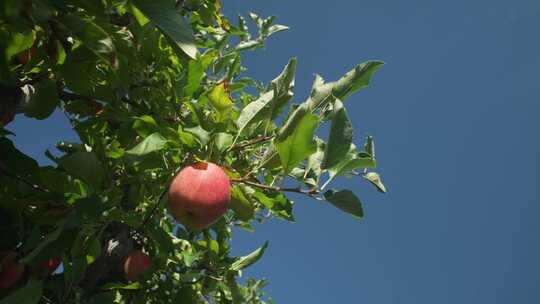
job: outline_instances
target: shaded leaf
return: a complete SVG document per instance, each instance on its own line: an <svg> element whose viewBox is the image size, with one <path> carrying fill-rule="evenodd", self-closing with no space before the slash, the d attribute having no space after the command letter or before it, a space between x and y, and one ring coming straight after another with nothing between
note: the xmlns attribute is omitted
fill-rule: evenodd
<svg viewBox="0 0 540 304"><path fill-rule="evenodd" d="M81 151L62 157L57 163L63 168L70 174L74 176L79 178L89 185L95 188L99 188L104 177L105 173L101 163L93 152L85 152Z"/></svg>
<svg viewBox="0 0 540 304"><path fill-rule="evenodd" d="M50 116L54 111L59 102L56 85L54 81L46 79L41 81L36 84L35 89L35 94L30 95L29 101L25 104L24 109L26 116L31 117L38 119L44 119Z"/></svg>
<svg viewBox="0 0 540 304"><path fill-rule="evenodd" d="M43 282L38 280L30 279L27 284L23 287L17 290L12 294L1 300L0 299L0 304L20 304L22 303L26 304L30 304L39 303L42 294L43 288Z"/></svg>
<svg viewBox="0 0 540 304"><path fill-rule="evenodd" d="M348 213L352 215L356 218L363 218L363 211L361 203L354 193L349 190L342 190L340 191L330 190L324 193L325 199L332 204L343 211Z"/></svg>
<svg viewBox="0 0 540 304"><path fill-rule="evenodd" d="M90 18L73 14L75 15L67 15L62 18L62 22L66 28L68 30L73 33L75 37L79 39L82 43L96 55L105 61L114 65L115 63L112 56L115 52L115 47L112 39L110 35Z"/></svg>
<svg viewBox="0 0 540 304"><path fill-rule="evenodd" d="M26 264L30 262L48 245L58 239L64 229L64 227L63 222L62 224L58 226L55 230L47 235L39 244L39 245L23 258L21 259L21 263L22 263Z"/></svg>

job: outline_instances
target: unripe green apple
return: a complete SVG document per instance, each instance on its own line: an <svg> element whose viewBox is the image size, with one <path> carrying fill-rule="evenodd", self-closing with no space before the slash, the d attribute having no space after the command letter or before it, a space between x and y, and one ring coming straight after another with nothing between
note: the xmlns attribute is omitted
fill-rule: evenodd
<svg viewBox="0 0 540 304"><path fill-rule="evenodd" d="M124 259L123 263L123 267L124 275L126 279L131 281L135 280L139 275L147 270L151 265L151 261L150 257L145 254L140 250L134 250L129 253Z"/></svg>
<svg viewBox="0 0 540 304"><path fill-rule="evenodd" d="M0 290L7 289L11 287L20 280L23 275L25 270L25 266L19 263L15 260L16 256L16 252L10 251L4 253L1 261L0 268Z"/></svg>
<svg viewBox="0 0 540 304"><path fill-rule="evenodd" d="M231 197L230 181L227 175L218 165L208 162L198 162L182 169L174 178L169 187L168 196L168 203L169 209L174 218L188 228L195 230L199 230L207 228L219 219L228 209Z"/></svg>

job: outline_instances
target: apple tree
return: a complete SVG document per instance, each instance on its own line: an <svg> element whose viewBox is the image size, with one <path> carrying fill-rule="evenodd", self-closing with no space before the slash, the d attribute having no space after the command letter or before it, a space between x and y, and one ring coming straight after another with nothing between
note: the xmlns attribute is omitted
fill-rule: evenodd
<svg viewBox="0 0 540 304"><path fill-rule="evenodd" d="M336 81L326 81L316 74L308 99L292 104L296 63L292 57L270 83L264 84L248 77L241 54L262 48L269 37L288 28L253 13L233 19L222 15L220 0L6 0L0 2L0 196L0 303L265 303L270 301L261 289L266 281L241 277L243 270L262 258L268 243L243 256L232 256L229 243L234 227L251 231L272 217L294 222L293 203L286 194L295 193L334 206L358 219L364 215L360 201L351 190L331 188L332 181L341 176L362 178L382 192L386 191L377 172L373 137L353 140L353 127L343 102L352 94L368 86L371 76L384 64L378 60L358 64ZM42 121L58 110L65 116L80 139L76 142L58 142L53 150L42 151L49 161L41 164L15 147L9 123L21 115ZM176 174L184 168L203 168L214 170L203 176ZM217 192L220 210L207 207ZM322 124L329 124L328 135L317 131ZM177 175L180 179L178 188L171 183ZM192 219L183 221L182 211Z"/></svg>

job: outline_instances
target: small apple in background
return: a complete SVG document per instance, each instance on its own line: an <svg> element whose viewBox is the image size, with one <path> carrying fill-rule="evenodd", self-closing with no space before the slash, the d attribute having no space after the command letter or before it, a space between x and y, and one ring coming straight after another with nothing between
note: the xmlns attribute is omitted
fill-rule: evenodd
<svg viewBox="0 0 540 304"><path fill-rule="evenodd" d="M27 64L30 60L32 58L36 56L37 52L37 47L35 45L30 48L16 55L17 62L23 65Z"/></svg>
<svg viewBox="0 0 540 304"><path fill-rule="evenodd" d="M55 256L45 261L40 264L40 267L46 275L48 275L54 272L59 266L61 262L61 258L59 256Z"/></svg>
<svg viewBox="0 0 540 304"><path fill-rule="evenodd" d="M151 265L151 261L150 257L145 254L140 250L134 250L129 253L123 260L123 269L125 278L130 281L136 280L139 275L147 270Z"/></svg>
<svg viewBox="0 0 540 304"><path fill-rule="evenodd" d="M8 289L20 280L23 275L25 271L25 265L18 263L15 259L17 254L13 251L2 253L2 257L0 267L0 290L4 289Z"/></svg>
<svg viewBox="0 0 540 304"><path fill-rule="evenodd" d="M168 207L174 218L188 228L195 230L199 230L207 228L219 219L228 209L231 197L230 186L230 181L227 175L218 165L208 162L198 162L182 169L174 178L169 187L168 194Z"/></svg>

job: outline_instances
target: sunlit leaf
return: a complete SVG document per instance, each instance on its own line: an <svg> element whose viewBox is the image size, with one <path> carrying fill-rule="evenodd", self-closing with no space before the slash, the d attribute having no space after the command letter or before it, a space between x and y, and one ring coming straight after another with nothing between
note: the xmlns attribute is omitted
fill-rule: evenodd
<svg viewBox="0 0 540 304"><path fill-rule="evenodd" d="M275 140L274 143L279 154L284 173L288 173L302 161L315 152L317 148L313 138L315 130L319 124L319 120L318 116L311 114L306 114L299 123L296 128L288 137L281 141Z"/></svg>
<svg viewBox="0 0 540 304"><path fill-rule="evenodd" d="M142 156L150 153L156 151L163 149L166 145L167 141L162 135L156 132L157 133L153 133L147 137L141 142L131 149L125 152L128 154L136 156Z"/></svg>
<svg viewBox="0 0 540 304"><path fill-rule="evenodd" d="M163 34L173 41L175 46L191 58L195 59L198 52L194 42L193 34L188 26L183 19L174 9L174 2L165 0L154 0L150 1L142 0L132 0L132 2L142 14L143 14L163 32Z"/></svg>
<svg viewBox="0 0 540 304"><path fill-rule="evenodd" d="M240 258L233 263L230 268L230 270L241 270L248 267L253 264L255 263L261 258L265 251L268 246L268 242L265 242L262 246L249 254Z"/></svg>
<svg viewBox="0 0 540 304"><path fill-rule="evenodd" d="M369 172L365 174L362 176L378 189L378 191L383 192L381 193L386 193L386 188L382 182L380 177L378 173L374 172Z"/></svg>
<svg viewBox="0 0 540 304"><path fill-rule="evenodd" d="M288 136L296 128L297 124L301 121L302 117L308 113L312 113L324 106L334 99L344 100L349 95L367 86L371 77L384 63L380 61L370 61L358 65L337 81L324 84L319 75L315 79L310 97L298 108L294 112L287 120L277 136L281 139Z"/></svg>

